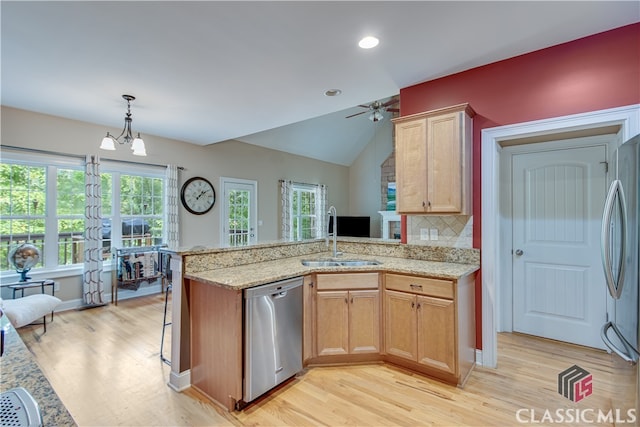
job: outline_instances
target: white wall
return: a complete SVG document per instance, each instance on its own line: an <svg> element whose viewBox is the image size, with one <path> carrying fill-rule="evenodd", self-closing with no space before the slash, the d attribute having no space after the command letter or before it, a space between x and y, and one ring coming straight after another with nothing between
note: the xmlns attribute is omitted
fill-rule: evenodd
<svg viewBox="0 0 640 427"><path fill-rule="evenodd" d="M381 209L381 165L393 151L393 123L387 119L376 123L370 122L371 134L371 140L349 169L349 202L347 215L371 216L371 237L380 237L381 227L381 218L378 213Z"/></svg>

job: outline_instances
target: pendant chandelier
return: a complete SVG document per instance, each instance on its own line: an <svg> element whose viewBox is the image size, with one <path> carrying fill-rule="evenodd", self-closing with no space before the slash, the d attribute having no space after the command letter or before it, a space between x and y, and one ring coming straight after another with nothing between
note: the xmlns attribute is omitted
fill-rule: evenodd
<svg viewBox="0 0 640 427"><path fill-rule="evenodd" d="M102 142L99 149L110 150L115 150L115 142L122 144L131 144L131 148L133 151L133 155L142 156L146 156L146 151L144 143L139 132L135 138L134 138L132 133L131 126L132 121L130 107L131 101L136 100L134 96L125 94L121 96L127 101L127 110L124 127L122 133L117 137L113 137L108 131Z"/></svg>

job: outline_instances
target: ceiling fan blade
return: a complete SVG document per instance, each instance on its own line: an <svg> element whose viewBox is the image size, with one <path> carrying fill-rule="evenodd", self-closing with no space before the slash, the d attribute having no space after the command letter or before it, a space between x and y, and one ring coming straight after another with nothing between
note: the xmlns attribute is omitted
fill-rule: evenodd
<svg viewBox="0 0 640 427"><path fill-rule="evenodd" d="M365 111L361 112L347 116L344 118L349 118L363 114L368 113L368 111Z"/></svg>
<svg viewBox="0 0 640 427"><path fill-rule="evenodd" d="M358 105L358 107L366 108L368 109L372 107L372 104L368 105L364 105L360 104L362 105Z"/></svg>
<svg viewBox="0 0 640 427"><path fill-rule="evenodd" d="M400 101L397 99L392 99L383 104L381 104L382 107L386 107L395 104L396 104Z"/></svg>
<svg viewBox="0 0 640 427"><path fill-rule="evenodd" d="M386 108L385 111L390 112L398 112L401 111L397 108Z"/></svg>

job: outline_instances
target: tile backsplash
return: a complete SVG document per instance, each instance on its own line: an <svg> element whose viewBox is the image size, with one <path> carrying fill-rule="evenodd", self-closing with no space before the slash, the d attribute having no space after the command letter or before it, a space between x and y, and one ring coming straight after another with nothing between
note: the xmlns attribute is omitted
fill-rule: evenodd
<svg viewBox="0 0 640 427"><path fill-rule="evenodd" d="M447 246L463 248L471 248L473 241L473 216L457 215L433 216L407 215L407 243L417 245L424 245Z"/></svg>

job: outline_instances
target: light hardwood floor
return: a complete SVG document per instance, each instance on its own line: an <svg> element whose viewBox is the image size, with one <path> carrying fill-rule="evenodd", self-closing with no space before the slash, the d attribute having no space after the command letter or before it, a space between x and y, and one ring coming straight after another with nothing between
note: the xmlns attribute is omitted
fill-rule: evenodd
<svg viewBox="0 0 640 427"><path fill-rule="evenodd" d="M79 426L143 426L160 425L183 426L209 425L300 426L304 425L359 426L490 426L510 426L519 424L515 414L520 410L523 419L531 421L532 410L538 426L545 410L570 409L610 409L612 393L622 393L611 356L605 352L517 334L500 334L498 369L476 367L463 390L389 365L370 365L312 368L240 412L227 413L212 405L195 391L175 392L166 385L170 368L160 360L159 354L164 296L154 295L119 302L117 307L112 305L93 309L58 313L43 335L41 326L25 327L18 331ZM557 374L575 363L593 374L594 393L576 404L557 393Z"/></svg>

